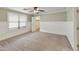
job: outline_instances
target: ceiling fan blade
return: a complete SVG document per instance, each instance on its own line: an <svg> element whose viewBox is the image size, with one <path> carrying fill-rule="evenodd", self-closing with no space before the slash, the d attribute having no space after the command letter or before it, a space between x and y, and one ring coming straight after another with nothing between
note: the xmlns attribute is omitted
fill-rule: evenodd
<svg viewBox="0 0 79 59"><path fill-rule="evenodd" d="M33 12L35 10L29 10L29 12Z"/></svg>
<svg viewBox="0 0 79 59"><path fill-rule="evenodd" d="M30 10L32 8L25 8L22 10Z"/></svg>
<svg viewBox="0 0 79 59"><path fill-rule="evenodd" d="M37 11L45 12L45 10L39 10Z"/></svg>

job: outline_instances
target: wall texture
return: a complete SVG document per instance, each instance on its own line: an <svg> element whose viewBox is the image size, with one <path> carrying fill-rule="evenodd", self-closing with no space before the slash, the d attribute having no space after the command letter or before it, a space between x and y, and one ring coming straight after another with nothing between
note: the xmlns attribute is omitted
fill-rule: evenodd
<svg viewBox="0 0 79 59"><path fill-rule="evenodd" d="M7 13L7 10L3 9L5 8L0 8L0 21L3 21L1 22L6 21L7 21L7 15L6 17Z"/></svg>
<svg viewBox="0 0 79 59"><path fill-rule="evenodd" d="M60 21L62 22L42 22L40 23L40 27L41 29L39 30L46 32L58 34L62 35L66 35L67 27L67 22Z"/></svg>
<svg viewBox="0 0 79 59"><path fill-rule="evenodd" d="M41 22L52 21L67 21L66 17L67 19L66 14L66 12L59 12L57 13L50 14L42 15L40 16L40 20Z"/></svg>
<svg viewBox="0 0 79 59"><path fill-rule="evenodd" d="M67 23L67 13L65 12L58 12L56 13L43 15L40 16L40 22L41 20L40 25L40 30L46 32L54 33L57 34L66 35L67 25L66 27Z"/></svg>

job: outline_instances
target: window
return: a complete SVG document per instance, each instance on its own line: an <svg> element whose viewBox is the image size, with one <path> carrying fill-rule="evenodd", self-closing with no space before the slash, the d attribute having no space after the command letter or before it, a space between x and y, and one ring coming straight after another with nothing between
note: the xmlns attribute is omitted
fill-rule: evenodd
<svg viewBox="0 0 79 59"><path fill-rule="evenodd" d="M20 15L20 27L25 27L26 25L27 19L26 15Z"/></svg>
<svg viewBox="0 0 79 59"><path fill-rule="evenodd" d="M14 12L9 12L8 15L9 29L13 29L18 28L18 29L24 27L26 27L26 24L27 16L23 14L13 13Z"/></svg>
<svg viewBox="0 0 79 59"><path fill-rule="evenodd" d="M8 16L9 28L18 28L18 15L15 13L8 13Z"/></svg>

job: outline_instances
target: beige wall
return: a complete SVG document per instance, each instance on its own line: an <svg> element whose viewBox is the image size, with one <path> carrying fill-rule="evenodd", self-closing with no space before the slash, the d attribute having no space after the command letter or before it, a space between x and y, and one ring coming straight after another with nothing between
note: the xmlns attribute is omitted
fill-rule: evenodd
<svg viewBox="0 0 79 59"><path fill-rule="evenodd" d="M7 21L7 10L3 9L5 8L0 8L0 21L3 21L1 22L6 21Z"/></svg>
<svg viewBox="0 0 79 59"><path fill-rule="evenodd" d="M67 21L66 18L66 12L59 12L57 13L50 14L42 15L40 17L40 21L46 21L44 22L49 21Z"/></svg>

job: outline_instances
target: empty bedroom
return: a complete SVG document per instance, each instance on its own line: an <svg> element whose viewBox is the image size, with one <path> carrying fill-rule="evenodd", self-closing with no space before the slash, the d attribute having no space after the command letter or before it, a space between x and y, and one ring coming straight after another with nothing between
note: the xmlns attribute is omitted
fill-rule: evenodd
<svg viewBox="0 0 79 59"><path fill-rule="evenodd" d="M71 7L73 8L67 7L5 7L7 8L0 7L0 51L70 51L77 50L77 47L76 42L74 38L75 38L74 32L75 28L74 26L75 24L74 25L75 14L74 16L75 12L75 8Z"/></svg>

